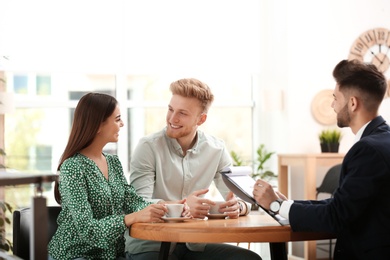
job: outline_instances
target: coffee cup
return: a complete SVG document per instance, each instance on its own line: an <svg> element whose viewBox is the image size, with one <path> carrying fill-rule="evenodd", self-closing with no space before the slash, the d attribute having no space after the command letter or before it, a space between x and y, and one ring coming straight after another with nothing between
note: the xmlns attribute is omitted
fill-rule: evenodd
<svg viewBox="0 0 390 260"><path fill-rule="evenodd" d="M214 205L210 205L209 214L224 214L220 212L219 211L220 205L226 202L227 201L215 201L216 204Z"/></svg>
<svg viewBox="0 0 390 260"><path fill-rule="evenodd" d="M167 204L165 205L169 211L164 215L169 218L174 218L181 217L184 208L184 204Z"/></svg>

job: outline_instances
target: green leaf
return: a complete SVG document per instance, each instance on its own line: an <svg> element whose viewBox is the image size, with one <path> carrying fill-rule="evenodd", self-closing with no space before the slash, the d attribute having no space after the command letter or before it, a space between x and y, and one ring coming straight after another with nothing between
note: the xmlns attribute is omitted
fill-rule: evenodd
<svg viewBox="0 0 390 260"><path fill-rule="evenodd" d="M342 136L340 131L337 129L332 130L328 129L326 130L322 130L319 135L320 144L321 143L339 143L340 141Z"/></svg>
<svg viewBox="0 0 390 260"><path fill-rule="evenodd" d="M13 208L12 207L9 203L5 202L4 202L9 212L12 213L13 212Z"/></svg>
<svg viewBox="0 0 390 260"><path fill-rule="evenodd" d="M3 248L5 251L9 251L10 248L8 244L6 242L4 245L3 243Z"/></svg>
<svg viewBox="0 0 390 260"><path fill-rule="evenodd" d="M271 171L266 169L266 164L271 158L275 153L276 152L268 152L266 149L264 144L260 144L256 151L257 156L255 161L251 163L256 170L256 172L251 173L251 177L254 179L260 178L269 179L273 178L278 176ZM244 165L244 163L240 157L236 152L232 151L231 152L231 156L233 161L233 165L236 166L240 166Z"/></svg>
<svg viewBox="0 0 390 260"><path fill-rule="evenodd" d="M242 166L243 164L243 162L239 155L235 152L234 151L230 151L232 152L230 153L233 160L233 165L236 166Z"/></svg>

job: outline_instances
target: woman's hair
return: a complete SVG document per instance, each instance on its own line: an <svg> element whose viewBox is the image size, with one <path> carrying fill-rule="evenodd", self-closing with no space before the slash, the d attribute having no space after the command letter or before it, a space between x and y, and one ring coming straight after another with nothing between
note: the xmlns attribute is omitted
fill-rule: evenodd
<svg viewBox="0 0 390 260"><path fill-rule="evenodd" d="M196 79L192 78L184 78L186 79L181 79L171 83L170 88L172 94L176 94L185 97L195 98L198 99L202 107L203 112L207 113L209 108L214 100L214 96L211 91L209 87L204 83Z"/></svg>
<svg viewBox="0 0 390 260"><path fill-rule="evenodd" d="M59 171L62 164L65 160L71 157L81 150L90 145L95 137L100 126L106 119L112 115L118 103L116 99L110 95L99 93L88 93L79 100L74 113L74 117L70 134L66 147L60 159L57 170ZM58 182L56 182L54 192L56 201L60 204L61 199L58 188Z"/></svg>
<svg viewBox="0 0 390 260"><path fill-rule="evenodd" d="M381 103L387 90L387 84L386 79L383 74L379 71L375 65L361 62L357 60L343 60L337 64L333 71L333 76L339 86L340 91L345 95L352 92L359 95L359 97L362 101L367 111L376 111Z"/></svg>

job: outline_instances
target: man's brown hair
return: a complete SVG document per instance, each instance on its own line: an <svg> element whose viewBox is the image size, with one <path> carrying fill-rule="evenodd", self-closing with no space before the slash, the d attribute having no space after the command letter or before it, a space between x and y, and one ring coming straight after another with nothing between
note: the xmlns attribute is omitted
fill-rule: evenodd
<svg viewBox="0 0 390 260"><path fill-rule="evenodd" d="M199 80L192 78L184 78L171 83L170 88L171 92L175 95L179 95L185 97L189 97L198 99L202 107L203 113L207 113L214 99L214 96L211 91L207 84L204 83Z"/></svg>

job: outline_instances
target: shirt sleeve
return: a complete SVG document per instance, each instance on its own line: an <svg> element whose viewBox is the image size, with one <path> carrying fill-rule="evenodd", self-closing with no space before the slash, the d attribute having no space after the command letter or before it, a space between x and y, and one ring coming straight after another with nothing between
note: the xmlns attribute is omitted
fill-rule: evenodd
<svg viewBox="0 0 390 260"><path fill-rule="evenodd" d="M282 205L281 203L281 209L280 207L279 213L282 217L288 220L289 218L289 213L291 206L294 202L293 200L285 200L287 201L283 201Z"/></svg>
<svg viewBox="0 0 390 260"><path fill-rule="evenodd" d="M220 173L221 170L227 167L231 166L231 159L230 155L227 150L225 146L224 145L221 155L220 160L217 171L215 174L214 181L216 187L221 194L224 199L226 199L226 197L230 191L229 189L224 182Z"/></svg>
<svg viewBox="0 0 390 260"><path fill-rule="evenodd" d="M156 172L156 162L152 148L149 143L141 139L134 151L130 163L130 183L134 188L137 194L144 198L148 201L153 203L157 203L160 199L152 199L155 184Z"/></svg>

